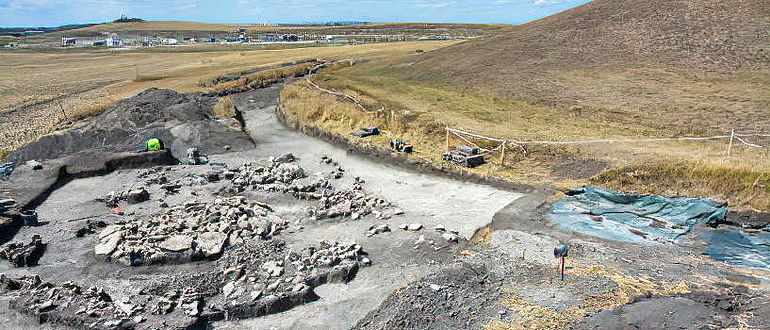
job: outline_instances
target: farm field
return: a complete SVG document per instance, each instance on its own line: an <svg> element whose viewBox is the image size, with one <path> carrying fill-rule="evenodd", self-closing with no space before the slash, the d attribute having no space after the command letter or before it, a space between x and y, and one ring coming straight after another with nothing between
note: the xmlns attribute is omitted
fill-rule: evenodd
<svg viewBox="0 0 770 330"><path fill-rule="evenodd" d="M200 83L225 74L316 58L327 60L388 57L401 53L412 53L419 49L427 51L452 44L457 41L427 41L420 42L368 44L344 46L279 48L275 49L248 49L209 45L205 46L161 47L145 50L127 51L92 49L86 50L47 51L37 50L0 52L0 95L4 95L0 103L0 120L15 125L4 125L0 130L0 149L14 148L54 129L61 123L98 112L117 101L151 87L168 88L183 92L193 92L206 90Z"/></svg>

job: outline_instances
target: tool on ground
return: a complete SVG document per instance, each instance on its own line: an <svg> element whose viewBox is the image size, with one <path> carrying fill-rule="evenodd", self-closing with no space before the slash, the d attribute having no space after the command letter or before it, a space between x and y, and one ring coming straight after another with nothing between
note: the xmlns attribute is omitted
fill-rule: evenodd
<svg viewBox="0 0 770 330"><path fill-rule="evenodd" d="M361 138L374 135L379 135L380 133L379 128L376 126L372 126L370 127L362 127L360 130L352 132L351 135L358 137L362 137Z"/></svg>
<svg viewBox="0 0 770 330"><path fill-rule="evenodd" d="M0 179L7 179L12 173L14 169L14 163L12 162L8 162L0 164Z"/></svg>
<svg viewBox="0 0 770 330"><path fill-rule="evenodd" d="M413 152L413 146L406 143L405 141L396 139L392 139L389 144L390 144L391 149L392 149L398 152L409 153Z"/></svg>
<svg viewBox="0 0 770 330"><path fill-rule="evenodd" d="M476 147L460 146L455 149L445 153L441 155L445 161L458 165L469 168L473 168L484 164L484 156L480 153L480 149Z"/></svg>
<svg viewBox="0 0 770 330"><path fill-rule="evenodd" d="M565 245L566 244L561 244L554 249L554 257L559 259L559 263L558 266L557 266L561 276L561 280L564 281L565 259L568 255L569 246Z"/></svg>
<svg viewBox="0 0 770 330"><path fill-rule="evenodd" d="M38 215L36 211L34 210L22 210L20 213L21 219L22 219L25 226L37 226L38 224Z"/></svg>

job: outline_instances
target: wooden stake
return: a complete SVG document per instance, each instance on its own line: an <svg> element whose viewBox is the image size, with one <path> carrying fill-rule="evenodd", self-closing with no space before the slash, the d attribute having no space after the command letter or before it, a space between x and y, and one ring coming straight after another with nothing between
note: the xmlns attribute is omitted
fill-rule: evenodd
<svg viewBox="0 0 770 330"><path fill-rule="evenodd" d="M504 141L503 144L501 146L501 150L500 165L503 165L505 156L506 143Z"/></svg>
<svg viewBox="0 0 770 330"><path fill-rule="evenodd" d="M449 152L449 130L447 126L446 131L445 148L445 152Z"/></svg>
<svg viewBox="0 0 770 330"><path fill-rule="evenodd" d="M60 108L61 112L63 115L65 121L68 121L68 118L64 109L61 103L61 101L59 101L57 102Z"/></svg>
<svg viewBox="0 0 770 330"><path fill-rule="evenodd" d="M730 157L732 147L733 143L734 135L734 129L731 129L730 141L729 142L727 153L727 157Z"/></svg>

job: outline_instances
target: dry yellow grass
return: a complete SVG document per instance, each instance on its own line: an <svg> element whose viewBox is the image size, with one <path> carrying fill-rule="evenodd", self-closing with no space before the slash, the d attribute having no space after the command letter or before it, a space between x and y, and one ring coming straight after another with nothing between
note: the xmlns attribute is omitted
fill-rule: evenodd
<svg viewBox="0 0 770 330"><path fill-rule="evenodd" d="M230 96L226 96L221 98L218 102L213 108L213 112L216 118L222 119L227 118L231 118L235 116L235 107Z"/></svg>
<svg viewBox="0 0 770 330"><path fill-rule="evenodd" d="M0 52L0 96L0 148L13 149L51 131L63 122L96 113L119 100L136 94L149 87L168 88L183 92L196 92L207 91L199 83L228 73L244 71L312 58L335 59L364 57L371 58L384 57L413 52L417 49L433 49L449 45L452 41L371 44L329 47L318 47L266 50L234 50L230 48L193 47L161 48L150 52L109 50L27 51ZM23 111L9 111L23 107Z"/></svg>
<svg viewBox="0 0 770 330"><path fill-rule="evenodd" d="M618 112L609 110L600 105L573 107L498 97L481 92L459 89L440 83L402 79L396 71L420 57L418 53L323 71L313 80L327 88L354 96L366 104L366 112L356 108L346 100L321 93L301 83L287 90L283 100L287 112L296 112L304 125L316 126L343 136L357 126L379 125L386 135L353 141L385 147L392 136L403 139L416 146L414 157L419 157L439 166L447 166L440 157L445 141L444 127L463 128L483 135L518 141L537 140L557 141L614 138L650 138L676 136L683 134L728 133L719 131L724 113L691 111L681 113L682 118L662 123L661 114L630 108ZM505 164L498 164L499 154L490 154L490 163L475 169L455 169L485 176L493 176L536 185L548 184L563 188L592 183L625 190L674 196L712 197L731 201L731 206L747 206L770 211L770 148L751 148L741 144L734 145L731 157L726 157L727 139L706 141L631 143L604 143L563 146L526 145L526 154L518 147L508 148ZM679 80L678 88L671 93L684 96L717 93L728 95L742 95L754 100L759 85L739 91L727 82L715 82L704 91L705 83L688 84ZM591 180L591 174L571 175L591 166L610 169L606 173ZM654 174L627 178L628 173L641 170ZM449 143L453 146L466 143L454 137ZM770 139L754 139L758 143L770 145ZM687 118L699 118L699 124L692 124ZM742 118L752 117L747 113L735 113ZM711 127L703 126L705 122L713 123Z"/></svg>
<svg viewBox="0 0 770 330"><path fill-rule="evenodd" d="M690 291L689 287L683 282L675 283L660 283L643 276L631 276L626 274L621 270L599 265L588 265L584 266L578 266L568 271L570 275L584 276L589 275L598 275L608 278L618 285L616 289L599 296L590 296L584 297L581 303L577 306L560 313L553 310L535 305L519 297L514 295L504 300L503 304L515 310L520 316L516 323L511 324L500 322L495 322L486 327L491 330L516 329L561 329L579 321L588 313L592 313L601 310L610 309L630 303L635 297L648 296L672 296L686 293Z"/></svg>

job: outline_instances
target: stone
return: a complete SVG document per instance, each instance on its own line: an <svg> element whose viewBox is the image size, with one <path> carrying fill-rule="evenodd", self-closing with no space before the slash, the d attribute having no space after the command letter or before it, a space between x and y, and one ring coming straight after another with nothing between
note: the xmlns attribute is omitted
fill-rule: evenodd
<svg viewBox="0 0 770 330"><path fill-rule="evenodd" d="M297 159L296 158L292 153L287 153L275 159L274 162L279 163L287 163L292 162Z"/></svg>
<svg viewBox="0 0 770 330"><path fill-rule="evenodd" d="M418 231L422 229L423 227L424 226L420 223L412 223L407 226L407 230L412 231Z"/></svg>
<svg viewBox="0 0 770 330"><path fill-rule="evenodd" d="M378 226L374 225L370 227L368 232L367 235L369 237L382 233L391 231L388 225L387 224L383 224Z"/></svg>
<svg viewBox="0 0 770 330"><path fill-rule="evenodd" d="M443 225L439 224L440 225L436 225L434 229L438 232L445 232L446 230L446 229Z"/></svg>
<svg viewBox="0 0 770 330"><path fill-rule="evenodd" d="M459 242L459 237L457 234L451 233L445 232L447 233L443 233L442 236L446 241L453 243Z"/></svg>
<svg viewBox="0 0 770 330"><path fill-rule="evenodd" d="M200 304L197 300L192 302L184 305L183 307L185 310L185 314L189 316L197 316L200 312Z"/></svg>
<svg viewBox="0 0 770 330"><path fill-rule="evenodd" d="M250 293L250 297L251 301L255 301L261 297L262 295L262 291L260 290L255 290L257 291L253 291Z"/></svg>
<svg viewBox="0 0 770 330"><path fill-rule="evenodd" d="M206 175L206 179L210 182L216 182L220 180L221 171L215 170L209 170Z"/></svg>
<svg viewBox="0 0 770 330"><path fill-rule="evenodd" d="M266 271L269 276L274 277L278 277L282 275L284 270L284 268L280 266L279 266L277 262L267 262L262 266Z"/></svg>
<svg viewBox="0 0 770 330"><path fill-rule="evenodd" d="M105 236L104 238L100 239L100 242L95 246L94 250L96 255L105 256L111 255L116 249L118 245L121 240L121 236L119 233L113 232L113 234L109 236Z"/></svg>
<svg viewBox="0 0 770 330"><path fill-rule="evenodd" d="M149 200L150 196L150 195L145 188L142 187L140 188L133 189L128 192L126 196L126 199L129 204L136 204Z"/></svg>
<svg viewBox="0 0 770 330"><path fill-rule="evenodd" d="M121 225L108 225L106 228L101 231L98 238L101 240L106 237L111 235L116 232L120 230L122 227Z"/></svg>
<svg viewBox="0 0 770 330"><path fill-rule="evenodd" d="M407 230L409 225L405 224L402 224L398 227L403 230Z"/></svg>
<svg viewBox="0 0 770 330"><path fill-rule="evenodd" d="M190 249L193 241L193 239L191 236L183 235L175 235L168 238L158 245L162 249L169 251L175 252L179 252L184 251Z"/></svg>
<svg viewBox="0 0 770 330"><path fill-rule="evenodd" d="M220 232L205 232L200 234L196 240L197 247L202 254L205 258L209 258L214 257L220 255L224 247L224 245L227 239L227 235Z"/></svg>
<svg viewBox="0 0 770 330"><path fill-rule="evenodd" d="M25 164L33 170L40 170L43 168L43 164L35 160L30 160Z"/></svg>
<svg viewBox="0 0 770 330"><path fill-rule="evenodd" d="M36 265L46 248L46 244L43 243L40 235L33 235L30 243L26 244L20 243L9 243L0 250L0 258L6 259L16 267L23 267Z"/></svg>
<svg viewBox="0 0 770 330"><path fill-rule="evenodd" d="M231 295L234 290L235 286L234 282L232 281L229 282L223 286L222 291L224 296L227 297Z"/></svg>

